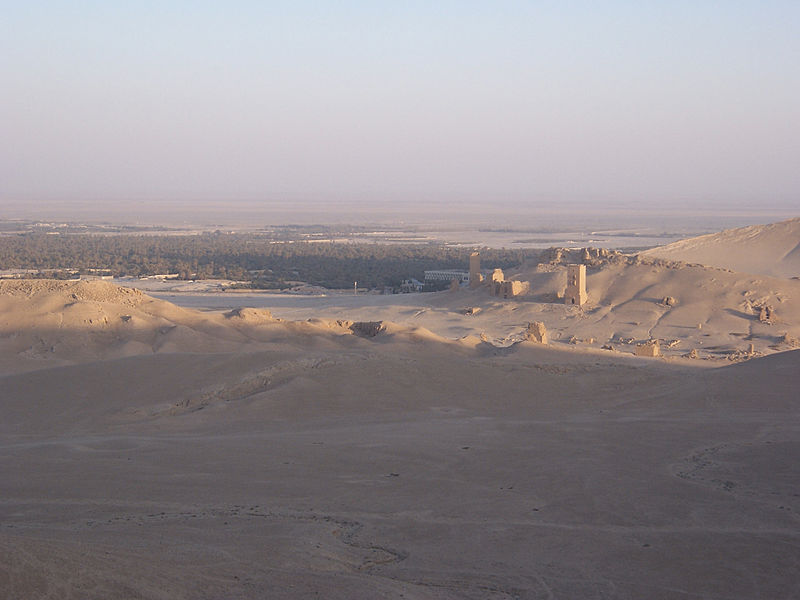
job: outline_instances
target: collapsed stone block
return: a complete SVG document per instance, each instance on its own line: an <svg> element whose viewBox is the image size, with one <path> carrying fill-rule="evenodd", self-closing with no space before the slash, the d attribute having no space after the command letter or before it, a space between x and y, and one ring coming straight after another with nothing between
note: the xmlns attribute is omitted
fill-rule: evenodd
<svg viewBox="0 0 800 600"><path fill-rule="evenodd" d="M670 296L667 296L662 299L661 304L665 306L672 307L677 305L677 301L674 297Z"/></svg>
<svg viewBox="0 0 800 600"><path fill-rule="evenodd" d="M384 326L382 321L378 321L374 322L356 322L349 326L349 329L356 335L362 337L374 337L384 330Z"/></svg>
<svg viewBox="0 0 800 600"><path fill-rule="evenodd" d="M538 321L528 324L525 334L526 335L525 340L543 344L548 344L548 338L546 328L543 322Z"/></svg>
<svg viewBox="0 0 800 600"><path fill-rule="evenodd" d="M651 340L651 341L635 345L635 355L643 357L657 357L661 355L659 342L656 340Z"/></svg>
<svg viewBox="0 0 800 600"><path fill-rule="evenodd" d="M776 315L774 309L770 306L761 306L759 314L759 320L761 323L770 324L775 320Z"/></svg>

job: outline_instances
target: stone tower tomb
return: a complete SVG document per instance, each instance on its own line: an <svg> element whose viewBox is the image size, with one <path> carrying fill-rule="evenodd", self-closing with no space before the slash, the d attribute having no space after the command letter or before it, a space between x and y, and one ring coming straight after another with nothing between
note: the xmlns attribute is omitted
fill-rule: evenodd
<svg viewBox="0 0 800 600"><path fill-rule="evenodd" d="M581 306L586 303L588 298L586 290L586 266L581 264L569 264L567 267L567 284L564 298L565 304L572 305Z"/></svg>
<svg viewBox="0 0 800 600"><path fill-rule="evenodd" d="M469 267L470 287L473 288L480 286L483 278L482 277L480 267L480 256L479 252L471 252L469 259Z"/></svg>

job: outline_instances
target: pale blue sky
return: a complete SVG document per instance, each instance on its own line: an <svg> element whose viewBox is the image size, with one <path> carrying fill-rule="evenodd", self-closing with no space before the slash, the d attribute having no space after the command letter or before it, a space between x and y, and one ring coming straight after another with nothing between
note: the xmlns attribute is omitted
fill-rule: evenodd
<svg viewBox="0 0 800 600"><path fill-rule="evenodd" d="M717 203L800 206L800 1L420 2L36 2L0 2L0 204L20 200L127 199L432 201L547 202L552 200Z"/></svg>

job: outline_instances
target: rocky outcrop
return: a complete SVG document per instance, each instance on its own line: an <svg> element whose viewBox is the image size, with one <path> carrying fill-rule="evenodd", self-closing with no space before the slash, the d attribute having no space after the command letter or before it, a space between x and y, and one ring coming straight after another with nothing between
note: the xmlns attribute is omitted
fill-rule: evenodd
<svg viewBox="0 0 800 600"><path fill-rule="evenodd" d="M525 334L525 340L543 344L548 344L548 338L546 328L543 322L537 321L528 324Z"/></svg>
<svg viewBox="0 0 800 600"><path fill-rule="evenodd" d="M372 322L354 322L349 327L353 334L362 337L371 338L376 336L382 332L385 329L382 321L376 321Z"/></svg>

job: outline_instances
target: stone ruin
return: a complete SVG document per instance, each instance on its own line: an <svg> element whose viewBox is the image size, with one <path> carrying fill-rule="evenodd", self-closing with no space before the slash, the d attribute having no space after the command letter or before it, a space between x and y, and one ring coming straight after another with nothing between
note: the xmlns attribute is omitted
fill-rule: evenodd
<svg viewBox="0 0 800 600"><path fill-rule="evenodd" d="M542 261L554 265L582 264L597 267L606 264L615 264L624 263L631 264L635 261L635 257L622 254L619 251L602 248L596 248L588 247L579 249L573 248L564 248L554 247L543 251L542 256Z"/></svg>
<svg viewBox="0 0 800 600"><path fill-rule="evenodd" d="M643 357L657 357L661 355L660 346L658 340L652 340L640 344L636 344L635 349L635 355Z"/></svg>
<svg viewBox="0 0 800 600"><path fill-rule="evenodd" d="M669 307L673 307L677 305L679 303L678 302L674 297L670 296L665 296L660 303L661 305Z"/></svg>
<svg viewBox="0 0 800 600"><path fill-rule="evenodd" d="M586 289L586 264L567 264L567 284L564 296L564 304L582 307L588 300L588 295ZM487 282L492 296L506 299L527 294L530 290L530 283L526 281L510 280L506 279L502 269L494 269ZM469 260L470 288L478 288L483 284L484 280L480 270L480 252L471 252ZM591 260L602 260L611 255L607 250L594 250L596 257L592 256L588 248L583 253L588 255ZM561 260L565 251L561 249L554 249L557 255L555 260ZM672 298L668 298L672 303L677 302ZM583 256L582 260L587 260L587 256Z"/></svg>
<svg viewBox="0 0 800 600"><path fill-rule="evenodd" d="M375 337L385 329L384 325L382 321L377 321L373 322L355 322L349 325L349 329L356 335L360 337Z"/></svg>
<svg viewBox="0 0 800 600"><path fill-rule="evenodd" d="M794 336L787 332L781 339L781 342L793 348L797 348L800 347L800 339Z"/></svg>
<svg viewBox="0 0 800 600"><path fill-rule="evenodd" d="M543 344L548 344L547 332L543 322L537 321L536 322L528 323L525 333L525 340Z"/></svg>
<svg viewBox="0 0 800 600"><path fill-rule="evenodd" d="M494 269L489 282L491 296L500 297L506 299L525 294L530 290L530 282L511 280L506 280L502 269Z"/></svg>
<svg viewBox="0 0 800 600"><path fill-rule="evenodd" d="M480 252L471 252L469 259L469 266L470 288L478 288L483 280L480 267Z"/></svg>
<svg viewBox="0 0 800 600"><path fill-rule="evenodd" d="M761 306L759 313L759 322L766 324L771 324L775 321L776 315L774 309L770 306Z"/></svg>
<svg viewBox="0 0 800 600"><path fill-rule="evenodd" d="M526 294L530 290L530 286L529 282L519 281L505 280L500 282L493 282L491 291L493 296L501 297L505 299Z"/></svg>
<svg viewBox="0 0 800 600"><path fill-rule="evenodd" d="M587 302L588 296L586 290L586 266L581 264L569 264L567 267L567 285L564 296L564 300L565 304L570 305L581 306Z"/></svg>

